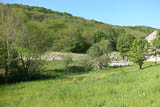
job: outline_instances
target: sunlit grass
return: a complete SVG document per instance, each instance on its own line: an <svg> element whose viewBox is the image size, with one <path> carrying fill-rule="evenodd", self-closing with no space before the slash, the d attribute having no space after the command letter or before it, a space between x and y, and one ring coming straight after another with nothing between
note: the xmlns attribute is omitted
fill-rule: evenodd
<svg viewBox="0 0 160 107"><path fill-rule="evenodd" d="M0 106L5 107L104 107L102 106L109 107L159 107L160 103L160 66L155 64L155 66L151 63L145 63L144 68L145 69L139 70L137 65L127 67L113 68L107 68L103 70L99 71L92 71L85 73L76 74L70 73L63 74L66 76L58 77L53 79L36 81L19 83L15 84L3 85L0 86ZM54 63L49 63L46 67L48 70L52 70L52 65L54 69L60 69L60 67ZM53 71L53 75L56 75L56 72ZM52 71L49 71L50 74ZM60 75L62 74L57 74Z"/></svg>

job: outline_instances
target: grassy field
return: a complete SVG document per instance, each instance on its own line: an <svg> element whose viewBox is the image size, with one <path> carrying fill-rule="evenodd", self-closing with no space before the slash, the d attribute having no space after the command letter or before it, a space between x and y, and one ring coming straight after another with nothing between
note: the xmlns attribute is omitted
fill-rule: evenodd
<svg viewBox="0 0 160 107"><path fill-rule="evenodd" d="M73 70L72 72L66 73L62 70L61 66L57 63L51 63L46 64L46 71L43 73L51 77L47 79L35 81L18 83L15 84L3 85L0 86L0 107L159 107L160 105L160 65L153 65L149 63L145 63L144 69L139 70L137 66L135 65L127 67L111 68L107 68L103 70L99 71L81 72L77 72Z"/></svg>

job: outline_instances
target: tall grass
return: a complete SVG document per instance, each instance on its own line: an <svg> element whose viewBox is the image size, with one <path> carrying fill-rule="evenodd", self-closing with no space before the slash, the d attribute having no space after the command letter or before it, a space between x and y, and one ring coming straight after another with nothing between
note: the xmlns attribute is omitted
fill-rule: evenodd
<svg viewBox="0 0 160 107"><path fill-rule="evenodd" d="M93 71L85 73L77 74L65 74L60 78L58 77L53 79L36 81L28 82L24 82L15 84L3 85L0 86L0 106L3 107L159 107L160 105L160 67L159 65L155 66L150 66L150 64L146 64L144 69L138 70L136 65L131 66L127 67L113 68L107 68L103 70L99 71ZM56 75L56 72L51 72L51 66L55 64L51 63L46 66L50 70L50 74L53 73L52 75ZM58 69L58 67L53 66L54 69Z"/></svg>

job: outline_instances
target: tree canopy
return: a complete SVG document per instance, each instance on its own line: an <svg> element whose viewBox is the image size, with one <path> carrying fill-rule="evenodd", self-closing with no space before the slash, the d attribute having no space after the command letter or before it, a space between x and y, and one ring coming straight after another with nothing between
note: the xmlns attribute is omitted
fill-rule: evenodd
<svg viewBox="0 0 160 107"><path fill-rule="evenodd" d="M143 64L145 60L147 60L149 45L149 44L145 39L145 38L141 36L137 38L136 38L133 43L130 51L130 55L129 53L130 57L131 61L132 61L137 64L138 64L140 69L141 69Z"/></svg>
<svg viewBox="0 0 160 107"><path fill-rule="evenodd" d="M117 50L121 52L121 55L126 56L127 56L127 55L130 50L132 46L133 40L134 42L135 37L130 34L123 34L121 35L120 35L117 41Z"/></svg>
<svg viewBox="0 0 160 107"><path fill-rule="evenodd" d="M104 39L105 40L109 40L114 50L116 50L117 39L120 35L125 34L142 35L146 36L150 33L156 29L154 29L149 27L141 26L132 27L122 26L115 26L107 24L93 20L89 20L79 17L72 16L72 14L65 12L64 13L55 11L41 7L23 5L19 4L5 4L7 5L0 4L8 10L14 8L18 9L17 13L18 13L15 17L23 19L23 24L27 26L31 32L36 34L39 35L39 38L43 38L48 40L48 42L42 44L48 45L47 46L46 50L55 51L64 51L78 53L86 53L89 48L89 47L98 42L99 42ZM33 26L33 30L31 29Z"/></svg>

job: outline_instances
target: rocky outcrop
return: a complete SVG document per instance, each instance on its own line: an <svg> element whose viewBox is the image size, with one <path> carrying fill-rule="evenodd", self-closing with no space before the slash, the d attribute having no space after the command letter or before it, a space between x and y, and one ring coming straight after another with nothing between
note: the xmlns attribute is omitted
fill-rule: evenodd
<svg viewBox="0 0 160 107"><path fill-rule="evenodd" d="M146 37L146 39L150 44L152 40L156 39L156 37L158 33L158 31L155 31L153 32L149 35ZM147 60L147 61L154 62L160 62L160 57L158 56L150 56Z"/></svg>
<svg viewBox="0 0 160 107"><path fill-rule="evenodd" d="M146 37L146 39L149 43L153 40L156 39L156 38L158 31L155 31L153 32L149 35Z"/></svg>

